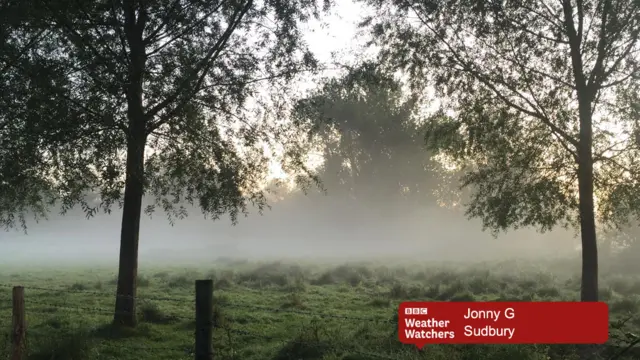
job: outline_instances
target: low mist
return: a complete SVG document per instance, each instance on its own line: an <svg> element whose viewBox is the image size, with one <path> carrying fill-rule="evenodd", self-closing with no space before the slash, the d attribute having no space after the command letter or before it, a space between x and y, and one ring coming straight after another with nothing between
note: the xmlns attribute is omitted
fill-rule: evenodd
<svg viewBox="0 0 640 360"><path fill-rule="evenodd" d="M205 219L197 209L191 208L188 217L171 224L160 211L151 218L143 214L140 233L140 262L187 263L211 262L220 257L264 260L297 258L340 261L390 258L424 261L465 261L510 260L515 258L542 259L574 255L577 243L573 233L566 231L557 231L541 234L532 229L512 231L494 238L487 232L483 232L479 221L468 220L461 211L429 206L409 211L381 203L377 206L362 204L335 196L313 194L308 196L298 195L271 202L271 208L260 215L254 210L246 217L240 216L235 227L227 216L214 221ZM117 209L110 215L100 214L88 220L78 208L63 216L52 214L49 221L29 222L27 235L19 230L1 233L0 237L4 251L0 256L0 263L7 264L77 263L96 262L115 263L118 259L121 212Z"/></svg>

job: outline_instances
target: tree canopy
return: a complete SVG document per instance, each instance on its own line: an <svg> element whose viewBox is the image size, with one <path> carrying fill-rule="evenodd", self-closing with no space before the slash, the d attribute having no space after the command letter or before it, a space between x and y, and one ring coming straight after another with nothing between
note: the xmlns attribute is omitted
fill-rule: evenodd
<svg viewBox="0 0 640 360"><path fill-rule="evenodd" d="M168 1L114 3L110 1L58 1L44 2L37 29L21 29L43 35L28 52L29 63L12 69L12 73L23 78L6 79L5 101L14 105L3 111L4 122L13 126L2 135L18 147L17 137L29 138L34 142L15 149L3 159L21 158L39 163L33 174L34 204L46 205L52 196L59 197L67 207L82 203L89 212L93 206L83 198L87 191L96 191L100 197L99 208L106 210L123 198L125 159L131 106L127 103L134 94L127 93L133 70L139 71L137 82L143 94L140 111L148 148L145 163L145 188L169 214L178 215L174 204L183 200L199 202L204 212L215 216L225 213L235 214L250 200L259 203L264 200L257 190L266 170L266 158L254 144L273 139L265 135L269 125L254 120L250 100L257 97L262 78L270 78L271 86L280 86L299 72L317 66L310 53L301 51L301 35L296 26L314 13L315 1L294 3L284 2L223 1L211 3ZM7 207L3 220L22 212ZM51 189L46 198L43 189ZM17 59L9 54L6 59Z"/></svg>
<svg viewBox="0 0 640 360"><path fill-rule="evenodd" d="M342 77L329 79L311 95L299 101L294 110L294 118L300 126L306 128L320 145L323 161L319 174L324 187L334 195L345 195L363 203L376 203L391 207L402 204L406 206L425 206L435 201L434 189L444 182L444 174L439 164L431 160L431 156L425 149L423 138L425 124L419 122L417 116L417 99L411 96L407 97L399 81L382 71L375 63L365 62L351 69Z"/></svg>
<svg viewBox="0 0 640 360"><path fill-rule="evenodd" d="M619 111L619 100L626 94L637 94L640 71L638 60L640 21L640 2L611 0L515 1L447 1L363 0L375 9L375 14L362 23L372 31L372 43L381 48L380 59L391 68L407 70L414 91L421 92L428 86L434 87L441 103L441 112L433 117L426 141L431 149L443 152L453 160L472 162L462 180L464 185L473 185L472 197L468 205L468 215L482 219L485 227L497 231L524 226L534 226L547 231L557 225L580 225L583 251L583 299L597 299L597 257L595 227L595 216L608 221L625 221L619 214L638 214L638 172L633 170L638 164L638 147L634 135L637 130L635 121Z"/></svg>
<svg viewBox="0 0 640 360"><path fill-rule="evenodd" d="M261 105L278 103L269 90L277 87L280 94L288 92L286 85L302 71L314 70L318 65L302 39L300 25L329 7L329 0L320 5L316 0L283 1L225 0L206 2L192 0L46 1L28 1L28 11L14 3L7 5L24 16L2 28L2 62L2 109L0 115L0 164L4 169L1 176L0 219L6 228L25 223L27 212L44 217L53 204L61 203L63 212L79 204L89 216L98 211L109 212L115 204L122 206L123 213L116 321L135 325L134 301L139 227L143 194L154 200L145 210L150 214L159 206L171 219L186 216L185 203L197 205L204 214L214 218L227 213L234 219L251 204L261 208L265 205L263 185L269 166L268 147L288 141L281 122L267 120L269 113L260 110ZM286 151L291 169L297 171L300 179L309 179L297 151ZM98 194L97 203L86 197L88 193Z"/></svg>

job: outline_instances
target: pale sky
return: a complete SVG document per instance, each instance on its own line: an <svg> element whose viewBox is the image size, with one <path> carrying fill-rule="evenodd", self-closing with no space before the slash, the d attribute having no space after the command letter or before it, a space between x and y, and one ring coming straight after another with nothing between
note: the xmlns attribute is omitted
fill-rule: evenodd
<svg viewBox="0 0 640 360"><path fill-rule="evenodd" d="M343 0L333 8L330 16L323 17L320 22L316 21L310 24L306 35L308 43L321 60L326 61L330 60L330 53L333 51L338 51L351 48L353 40L356 34L357 23L362 20L363 9L360 5L348 0Z"/></svg>

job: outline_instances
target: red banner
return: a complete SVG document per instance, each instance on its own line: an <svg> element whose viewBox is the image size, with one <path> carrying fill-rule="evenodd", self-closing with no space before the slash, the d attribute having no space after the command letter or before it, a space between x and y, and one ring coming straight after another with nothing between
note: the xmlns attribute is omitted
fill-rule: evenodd
<svg viewBox="0 0 640 360"><path fill-rule="evenodd" d="M407 344L414 344L421 348L427 344L555 344L601 344L608 340L609 317L607 304L602 302L404 302L399 306L398 329L400 341Z"/></svg>

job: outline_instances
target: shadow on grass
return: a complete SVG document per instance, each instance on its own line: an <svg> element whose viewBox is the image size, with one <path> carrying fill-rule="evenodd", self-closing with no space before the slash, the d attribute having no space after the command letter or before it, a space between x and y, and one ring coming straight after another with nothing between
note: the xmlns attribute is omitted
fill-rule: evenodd
<svg viewBox="0 0 640 360"><path fill-rule="evenodd" d="M142 323L135 328L119 326L108 323L102 325L95 328L80 328L70 329L62 327L54 327L50 322L44 327L33 329L37 331L31 333L33 341L28 342L29 350L29 354L26 360L87 360L96 358L96 350L95 346L101 345L105 345L105 342L112 342L116 344L121 340L133 338L138 338L149 337L151 333L151 329L148 324ZM2 351L3 342L0 340L0 351ZM10 344L6 340L5 345Z"/></svg>
<svg viewBox="0 0 640 360"><path fill-rule="evenodd" d="M107 323L94 329L89 333L92 338L97 338L107 340L115 340L131 338L136 337L141 337L148 336L150 332L150 328L144 324L140 324L135 328L133 328L115 325L111 323Z"/></svg>
<svg viewBox="0 0 640 360"><path fill-rule="evenodd" d="M59 332L52 336L41 337L38 339L37 346L34 347L28 357L28 360L84 360L92 358L91 354L94 343L89 333L82 330L77 331Z"/></svg>
<svg viewBox="0 0 640 360"><path fill-rule="evenodd" d="M138 316L139 320L144 323L157 324L163 325L179 322L180 320L165 313L154 303L146 303L139 307Z"/></svg>
<svg viewBox="0 0 640 360"><path fill-rule="evenodd" d="M332 350L331 346L328 342L316 340L306 340L302 338L298 338L287 343L281 348L273 359L274 360L279 360L302 359L308 360L321 359Z"/></svg>

